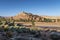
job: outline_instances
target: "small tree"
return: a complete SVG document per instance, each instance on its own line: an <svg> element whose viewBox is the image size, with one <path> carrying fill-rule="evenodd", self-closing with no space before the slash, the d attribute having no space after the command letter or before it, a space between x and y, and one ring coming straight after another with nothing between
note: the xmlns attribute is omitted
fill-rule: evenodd
<svg viewBox="0 0 60 40"><path fill-rule="evenodd" d="M32 25L34 28L35 24L34 22L36 21L32 20Z"/></svg>

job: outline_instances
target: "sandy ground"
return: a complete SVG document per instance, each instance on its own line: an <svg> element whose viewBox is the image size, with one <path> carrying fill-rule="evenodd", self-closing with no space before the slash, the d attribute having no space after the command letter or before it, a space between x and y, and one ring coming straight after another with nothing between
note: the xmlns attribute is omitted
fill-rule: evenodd
<svg viewBox="0 0 60 40"><path fill-rule="evenodd" d="M60 22L35 22L35 26L47 26L52 27L50 26L55 27L60 27ZM24 25L32 25L32 23L30 22L15 22L18 23L22 23Z"/></svg>
<svg viewBox="0 0 60 40"><path fill-rule="evenodd" d="M32 28L33 27L27 27L29 28L42 30L48 30L46 29L54 30L58 30L56 31L60 32L60 22L35 22L35 26L37 26ZM24 25L32 25L32 23L30 22L15 22L18 23L22 23Z"/></svg>

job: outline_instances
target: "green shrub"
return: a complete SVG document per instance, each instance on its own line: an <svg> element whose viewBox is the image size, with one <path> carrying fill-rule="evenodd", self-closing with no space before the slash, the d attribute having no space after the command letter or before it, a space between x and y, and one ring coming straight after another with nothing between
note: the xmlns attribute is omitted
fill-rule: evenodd
<svg viewBox="0 0 60 40"><path fill-rule="evenodd" d="M18 33L29 33L30 29L25 28L21 28L20 30L20 28L16 30Z"/></svg>
<svg viewBox="0 0 60 40"><path fill-rule="evenodd" d="M36 21L32 20L32 25L34 28L35 24L34 22Z"/></svg>
<svg viewBox="0 0 60 40"><path fill-rule="evenodd" d="M53 20L49 19L44 18L44 22L53 22L51 21Z"/></svg>
<svg viewBox="0 0 60 40"><path fill-rule="evenodd" d="M60 38L60 36L56 34L53 34L49 37L53 40L59 40Z"/></svg>
<svg viewBox="0 0 60 40"><path fill-rule="evenodd" d="M31 29L30 34L31 34L35 35L36 33L36 31L32 30Z"/></svg>
<svg viewBox="0 0 60 40"><path fill-rule="evenodd" d="M17 24L17 26L24 26L21 24Z"/></svg>
<svg viewBox="0 0 60 40"><path fill-rule="evenodd" d="M8 26L14 26L14 23L9 23Z"/></svg>
<svg viewBox="0 0 60 40"><path fill-rule="evenodd" d="M9 29L8 28L4 28L4 31L8 31Z"/></svg>
<svg viewBox="0 0 60 40"><path fill-rule="evenodd" d="M4 23L0 22L0 26L1 25Z"/></svg>
<svg viewBox="0 0 60 40"><path fill-rule="evenodd" d="M11 34L14 34L10 31L8 31L7 33L6 31L6 35L9 39L10 38L14 35Z"/></svg>

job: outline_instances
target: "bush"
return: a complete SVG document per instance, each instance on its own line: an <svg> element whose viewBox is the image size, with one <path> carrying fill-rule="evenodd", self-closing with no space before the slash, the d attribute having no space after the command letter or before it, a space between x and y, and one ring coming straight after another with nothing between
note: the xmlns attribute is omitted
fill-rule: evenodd
<svg viewBox="0 0 60 40"><path fill-rule="evenodd" d="M4 23L0 22L0 26L1 25Z"/></svg>
<svg viewBox="0 0 60 40"><path fill-rule="evenodd" d="M20 33L24 32L20 29L15 30L19 33Z"/></svg>
<svg viewBox="0 0 60 40"><path fill-rule="evenodd" d="M13 27L11 28L8 29L13 32L17 30L16 28Z"/></svg>
<svg viewBox="0 0 60 40"><path fill-rule="evenodd" d="M32 30L31 29L30 34L34 34L35 36L36 32L37 31Z"/></svg>
<svg viewBox="0 0 60 40"><path fill-rule="evenodd" d="M8 28L4 28L4 31L8 31L9 29Z"/></svg>
<svg viewBox="0 0 60 40"><path fill-rule="evenodd" d="M6 21L5 20L5 25L8 25L6 24L11 23Z"/></svg>
<svg viewBox="0 0 60 40"><path fill-rule="evenodd" d="M21 24L17 24L17 26L24 26Z"/></svg>
<svg viewBox="0 0 60 40"><path fill-rule="evenodd" d="M57 32L57 30L51 30L51 32Z"/></svg>
<svg viewBox="0 0 60 40"><path fill-rule="evenodd" d="M60 36L56 34L53 34L49 37L53 40L59 40L60 38Z"/></svg>
<svg viewBox="0 0 60 40"><path fill-rule="evenodd" d="M11 31L7 31L9 32L6 32L6 36L9 38L11 38L13 36Z"/></svg>
<svg viewBox="0 0 60 40"><path fill-rule="evenodd" d="M41 37L41 35L40 31L37 31L35 35L34 36L34 37L39 38Z"/></svg>
<svg viewBox="0 0 60 40"><path fill-rule="evenodd" d="M14 26L14 23L8 23L8 26Z"/></svg>
<svg viewBox="0 0 60 40"><path fill-rule="evenodd" d="M30 29L24 28L20 28L22 29L17 29L17 32L20 33L29 33L30 31Z"/></svg>
<svg viewBox="0 0 60 40"><path fill-rule="evenodd" d="M51 21L53 20L49 19L44 18L44 22L53 22Z"/></svg>

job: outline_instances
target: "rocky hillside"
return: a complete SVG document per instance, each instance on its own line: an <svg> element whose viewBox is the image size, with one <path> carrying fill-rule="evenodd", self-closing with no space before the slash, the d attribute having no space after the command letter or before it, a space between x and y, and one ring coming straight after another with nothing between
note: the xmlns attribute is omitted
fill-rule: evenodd
<svg viewBox="0 0 60 40"><path fill-rule="evenodd" d="M30 21L35 20L33 21L44 22L59 22L60 20L60 16L43 16L35 15L31 13L23 12L20 13L12 17L5 17L6 20L7 18L10 19L17 20Z"/></svg>
<svg viewBox="0 0 60 40"><path fill-rule="evenodd" d="M43 16L35 15L31 13L23 12L19 13L18 15L14 16L13 17L14 20L22 20L20 19L25 20L30 20L41 21L48 21L46 20L50 21L54 21L52 22L59 21L60 21L60 16Z"/></svg>
<svg viewBox="0 0 60 40"><path fill-rule="evenodd" d="M17 15L12 18L16 20L18 19L18 20L22 19L29 20L41 21L41 18L43 21L43 17L36 15L31 14L33 13L22 12Z"/></svg>

